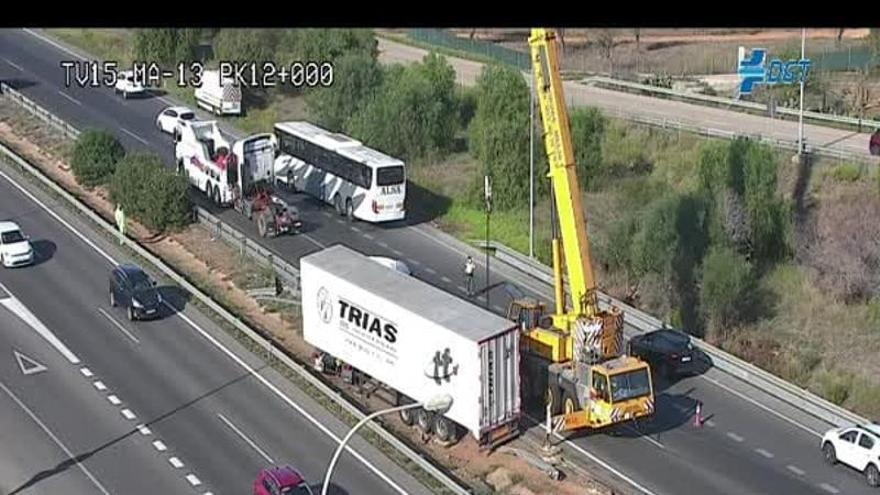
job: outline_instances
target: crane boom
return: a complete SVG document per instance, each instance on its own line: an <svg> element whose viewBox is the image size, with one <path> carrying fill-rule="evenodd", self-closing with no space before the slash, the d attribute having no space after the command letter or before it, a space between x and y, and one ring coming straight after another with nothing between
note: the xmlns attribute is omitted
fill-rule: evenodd
<svg viewBox="0 0 880 495"><path fill-rule="evenodd" d="M561 235L564 263L566 267L573 307L571 311L577 315L592 317L597 312L596 285L593 273L585 219L570 132L569 120L564 97L562 81L559 72L556 33L550 30L537 28L532 30L529 40L535 84L542 118L544 142L549 162L549 174L552 184ZM560 301L557 301L557 313L561 312ZM555 266L559 260L554 259Z"/></svg>

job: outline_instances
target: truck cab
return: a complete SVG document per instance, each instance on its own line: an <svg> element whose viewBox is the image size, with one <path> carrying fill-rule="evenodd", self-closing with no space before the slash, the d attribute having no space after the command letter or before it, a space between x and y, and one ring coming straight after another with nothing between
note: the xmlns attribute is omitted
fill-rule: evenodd
<svg viewBox="0 0 880 495"><path fill-rule="evenodd" d="M179 173L186 176L191 184L206 195L214 204L223 205L231 204L233 197L232 185L236 182L236 172L235 159L231 145L223 136L215 121L193 121L191 122L181 122L175 135L175 157Z"/></svg>

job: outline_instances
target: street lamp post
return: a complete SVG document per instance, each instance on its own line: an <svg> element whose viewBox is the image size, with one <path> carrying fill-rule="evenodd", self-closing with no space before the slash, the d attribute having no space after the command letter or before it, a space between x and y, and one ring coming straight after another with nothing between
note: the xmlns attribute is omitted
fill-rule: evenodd
<svg viewBox="0 0 880 495"><path fill-rule="evenodd" d="M378 416L399 411L421 407L432 412L438 412L448 410L452 403L452 397L447 395L441 395L423 403L416 402L416 403L393 407L383 410L377 411L365 417L350 430L342 440L336 450L332 458L324 478L321 495L326 495L329 487L329 482L336 464L343 451L351 437L366 423Z"/></svg>
<svg viewBox="0 0 880 495"><path fill-rule="evenodd" d="M804 107L804 92L805 78L801 76L800 85L800 109L799 116L798 139L798 156L801 156L805 148L804 143L803 111ZM805 28L802 28L802 43L801 60L805 60Z"/></svg>
<svg viewBox="0 0 880 495"><path fill-rule="evenodd" d="M485 290L486 302L486 308L489 309L490 275L489 261L490 259L489 251L490 231L489 227L490 223L490 215L492 203L492 194L490 177L487 174L484 178L484 194L486 206L486 248L485 252L486 258L486 273L485 282L486 286Z"/></svg>

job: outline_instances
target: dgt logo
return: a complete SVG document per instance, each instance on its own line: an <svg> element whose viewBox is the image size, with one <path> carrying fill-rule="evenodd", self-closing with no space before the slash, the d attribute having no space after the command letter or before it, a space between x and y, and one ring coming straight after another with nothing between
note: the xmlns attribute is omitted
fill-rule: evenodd
<svg viewBox="0 0 880 495"><path fill-rule="evenodd" d="M807 59L784 61L777 59L773 59L767 62L767 49L753 49L749 58L745 58L741 53L738 68L738 73L742 79L740 86L740 94L750 94L755 84L788 84L799 83L806 80L812 62Z"/></svg>

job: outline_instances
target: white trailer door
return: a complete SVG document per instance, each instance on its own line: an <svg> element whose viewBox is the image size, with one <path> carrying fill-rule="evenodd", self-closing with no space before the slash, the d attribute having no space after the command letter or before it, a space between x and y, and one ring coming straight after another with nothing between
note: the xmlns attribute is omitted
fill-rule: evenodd
<svg viewBox="0 0 880 495"><path fill-rule="evenodd" d="M480 397L481 407L480 427L482 431L490 430L519 416L520 412L519 332L515 329L481 343L480 348L481 373L483 377Z"/></svg>

